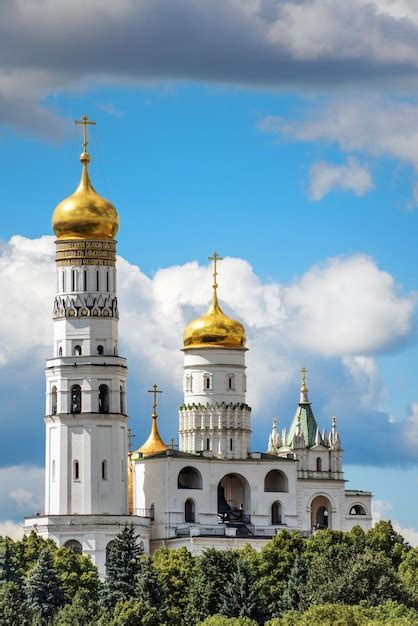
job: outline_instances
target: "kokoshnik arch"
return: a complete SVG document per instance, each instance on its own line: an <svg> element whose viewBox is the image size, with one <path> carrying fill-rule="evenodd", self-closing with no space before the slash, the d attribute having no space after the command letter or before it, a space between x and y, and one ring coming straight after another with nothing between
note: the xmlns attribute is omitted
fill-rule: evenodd
<svg viewBox="0 0 418 626"><path fill-rule="evenodd" d="M51 220L56 237L56 294L53 312L54 338L53 353L46 365L46 457L44 513L25 519L25 533L35 530L37 534L90 556L103 576L108 548L124 524L132 522L146 553L162 545L169 547L185 546L196 553L211 545L222 549L240 546L249 542L258 549L281 529L296 529L305 534L325 528L348 530L358 523L366 530L371 524L371 492L345 489L341 443L334 417L330 432L320 431L310 404L304 367L299 402L289 431L278 432L276 419L269 437L267 452L251 452L251 409L246 402L246 336L243 324L225 315L218 300L217 263L222 260L215 252L210 258L214 265L211 303L207 312L187 325L183 339L184 365L184 400L179 409L179 446L165 444L159 433L157 408L158 386L153 386L154 402L150 434L146 442L134 453L129 450L126 379L128 362L119 353L115 239L120 220L115 206L95 192L89 176L88 127L92 123L85 115L77 122L83 126L82 170L80 183L75 192L56 206Z"/></svg>

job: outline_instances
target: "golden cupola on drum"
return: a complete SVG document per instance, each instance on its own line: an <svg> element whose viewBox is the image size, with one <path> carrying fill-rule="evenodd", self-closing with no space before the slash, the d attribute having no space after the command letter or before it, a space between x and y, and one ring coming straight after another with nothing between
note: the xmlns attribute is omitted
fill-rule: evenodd
<svg viewBox="0 0 418 626"><path fill-rule="evenodd" d="M91 157L87 151L87 126L96 124L83 115L81 120L75 122L83 125L83 148L80 158L82 166L82 172L80 182L74 193L60 202L54 210L52 218L52 226L58 241L69 240L113 240L118 230L119 224L118 212L113 204L98 194L91 183L88 171L88 165Z"/></svg>
<svg viewBox="0 0 418 626"><path fill-rule="evenodd" d="M240 322L229 317L223 312L219 304L217 294L217 261L222 260L215 252L210 259L214 261L213 284L213 294L211 303L208 310L205 314L190 322L185 329L183 339L183 349L188 350L194 348L227 348L232 349L245 350L246 336L244 327Z"/></svg>

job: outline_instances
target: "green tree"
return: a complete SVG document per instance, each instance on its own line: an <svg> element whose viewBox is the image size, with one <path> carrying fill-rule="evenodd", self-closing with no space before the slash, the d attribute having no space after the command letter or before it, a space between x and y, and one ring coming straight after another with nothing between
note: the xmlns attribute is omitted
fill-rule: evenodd
<svg viewBox="0 0 418 626"><path fill-rule="evenodd" d="M202 622L199 623L199 626L257 626L257 622L249 618L245 617L228 617L221 615L214 615L207 618Z"/></svg>
<svg viewBox="0 0 418 626"><path fill-rule="evenodd" d="M190 582L195 573L195 560L185 547L172 550L160 548L152 555L153 566L156 572L161 585L166 590L169 601L166 614L168 623L172 626L186 624L185 618Z"/></svg>
<svg viewBox="0 0 418 626"><path fill-rule="evenodd" d="M415 547L406 553L399 567L399 576L404 589L408 604L410 604L418 609L418 547Z"/></svg>
<svg viewBox="0 0 418 626"><path fill-rule="evenodd" d="M89 593L84 595L85 599L97 600L98 591L100 583L97 568L94 566L89 557L78 554L73 550L65 547L61 547L54 553L54 562L61 580L61 585L64 592L66 602L70 602L77 592L84 590Z"/></svg>
<svg viewBox="0 0 418 626"><path fill-rule="evenodd" d="M54 626L95 626L98 622L101 612L97 601L92 599L90 591L85 589L81 589L74 596L71 603L68 604L59 610L54 620Z"/></svg>
<svg viewBox="0 0 418 626"><path fill-rule="evenodd" d="M264 626L384 626L416 626L418 616L418 612L396 603L392 602L388 602L377 607L353 606L347 606L336 604L328 604L310 607L306 612L292 611L287 612L279 618L267 622Z"/></svg>
<svg viewBox="0 0 418 626"><path fill-rule="evenodd" d="M382 552L391 560L394 567L398 569L406 553L410 550L410 546L400 534L395 531L390 521L380 520L374 527L367 531L366 536L366 545L374 552Z"/></svg>
<svg viewBox="0 0 418 626"><path fill-rule="evenodd" d="M126 525L113 541L106 564L106 580L102 590L101 597L103 605L109 609L114 607L119 600L127 600L135 595L136 578L139 571L139 558L142 551L139 546L133 525Z"/></svg>
<svg viewBox="0 0 418 626"><path fill-rule="evenodd" d="M26 583L26 592L27 604L32 614L41 624L50 622L57 611L62 605L64 601L64 595L61 586L60 580L54 566L50 550L46 548L41 553Z"/></svg>
<svg viewBox="0 0 418 626"><path fill-rule="evenodd" d="M0 584L0 626L28 626L31 622L31 618L26 607L21 589L15 582L6 582L2 581Z"/></svg>
<svg viewBox="0 0 418 626"><path fill-rule="evenodd" d="M106 616L101 619L98 626L161 626L164 622L160 621L160 616L158 610L147 602L143 600L139 600L135 598L117 602L113 613L113 617L109 620Z"/></svg>
<svg viewBox="0 0 418 626"><path fill-rule="evenodd" d="M0 582L14 582L19 588L22 583L16 564L16 560L14 554L13 542L10 538L6 537L2 543L0 550Z"/></svg>
<svg viewBox="0 0 418 626"><path fill-rule="evenodd" d="M238 557L238 552L234 550L228 550L224 551L213 548L207 548L195 561L196 569L190 584L186 614L186 623L195 624L209 616L221 612L221 605L222 599L220 594L220 590L225 589L236 569Z"/></svg>
<svg viewBox="0 0 418 626"><path fill-rule="evenodd" d="M40 537L33 531L29 535L25 536L14 544L14 551L17 565L23 577L27 577L35 566L42 552L47 548L48 548L51 554L54 554L57 549L56 544L51 540L46 540Z"/></svg>
<svg viewBox="0 0 418 626"><path fill-rule="evenodd" d="M226 583L224 589L220 588L220 614L230 617L246 617L254 619L260 619L263 613L259 596L255 581L254 575L243 558L237 560L235 569L232 573L230 580Z"/></svg>
<svg viewBox="0 0 418 626"><path fill-rule="evenodd" d="M281 606L281 599L296 556L303 554L304 548L304 541L300 533L296 531L282 531L263 547L258 560L253 559L258 570L257 579L257 586L259 590L261 599L268 612L269 616L279 614Z"/></svg>
<svg viewBox="0 0 418 626"><path fill-rule="evenodd" d="M167 599L167 592L154 567L151 557L145 556L141 556L136 582L136 592L135 594L138 600L142 600L149 603L149 605L158 609L160 613L164 613Z"/></svg>
<svg viewBox="0 0 418 626"><path fill-rule="evenodd" d="M285 586L281 601L281 607L283 611L305 608L305 589L308 572L305 560L302 556L297 556L294 562Z"/></svg>

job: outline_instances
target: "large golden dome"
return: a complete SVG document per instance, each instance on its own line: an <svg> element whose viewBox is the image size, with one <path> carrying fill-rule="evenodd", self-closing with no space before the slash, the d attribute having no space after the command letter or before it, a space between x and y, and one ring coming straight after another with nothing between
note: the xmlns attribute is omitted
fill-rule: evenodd
<svg viewBox="0 0 418 626"><path fill-rule="evenodd" d="M52 224L57 240L73 239L108 240L114 239L119 227L119 220L118 213L113 204L96 193L89 178L88 169L90 157L86 149L87 144L86 125L92 123L87 120L87 116L83 116L84 136L83 151L79 157L82 164L82 173L79 185L73 194L61 201L54 210L52 218Z"/></svg>
<svg viewBox="0 0 418 626"><path fill-rule="evenodd" d="M202 316L190 322L185 329L183 339L184 349L199 348L216 347L240 349L245 349L246 335L244 327L240 322L233 319L224 314L218 302L216 288L214 288L214 292L211 304L207 312Z"/></svg>

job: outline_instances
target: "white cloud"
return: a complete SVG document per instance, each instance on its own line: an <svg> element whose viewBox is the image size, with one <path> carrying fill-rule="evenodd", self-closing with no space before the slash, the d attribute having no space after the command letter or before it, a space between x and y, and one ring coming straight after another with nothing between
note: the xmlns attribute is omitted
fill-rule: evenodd
<svg viewBox="0 0 418 626"><path fill-rule="evenodd" d="M319 141L337 144L344 153L360 152L376 157L390 157L412 165L418 172L418 105L396 100L390 100L371 96L354 99L335 99L324 106L312 109L306 116L294 121L272 116L264 118L259 124L260 129L289 138L296 141L309 142Z"/></svg>
<svg viewBox="0 0 418 626"><path fill-rule="evenodd" d="M351 157L347 161L345 165L337 165L322 161L316 163L310 168L309 177L309 197L315 201L319 201L326 195L333 190L351 191L358 196L362 196L372 189L374 185L368 168L359 164L357 160Z"/></svg>
<svg viewBox="0 0 418 626"><path fill-rule="evenodd" d="M22 465L11 466L0 468L0 491L1 517L8 519L18 518L31 515L37 512L43 512L44 490L44 470L36 466Z"/></svg>
<svg viewBox="0 0 418 626"><path fill-rule="evenodd" d="M23 525L9 520L4 521L0 523L0 536L5 538L5 536L9 537L13 540L17 540L22 539L23 535Z"/></svg>
<svg viewBox="0 0 418 626"><path fill-rule="evenodd" d="M354 412L374 409L380 405L380 382L374 355L380 351L391 350L406 341L412 332L416 304L414 294L402 294L391 275L380 270L368 256L356 255L331 259L309 269L304 275L287 285L262 281L245 260L226 258L220 268L220 296L225 312L237 317L245 324L248 338L248 403L253 406L255 423L259 425L257 438L261 436L260 424L267 429L279 403L291 414L298 395L299 367L308 364L316 378L313 398L319 398L328 420L333 413L340 417L350 411L349 429L355 431ZM187 323L206 309L210 298L211 268L194 262L161 269L150 279L136 266L123 259L118 260L118 295L119 299L121 351L129 360L129 411L139 422L139 437L147 427L143 412L146 402L143 387L157 381L166 391L163 402L170 407L162 421L172 435L176 430L175 405L182 400L182 333ZM27 436L43 436L42 422L37 426L33 419L34 406L27 389L33 389L35 377L40 400L34 413L41 414L44 358L52 350L52 305L55 289L52 237L30 240L16 236L0 249L0 289L2 293L10 291L10 299L0 299L0 344L3 348L3 363L0 367L0 393L9 403L9 408L3 412L2 427L12 438L14 425L9 418L9 413L16 412L16 430ZM33 490L23 483L16 485L13 480L13 489L7 493L7 500L24 507ZM396 428L382 412L368 421L371 427L384 434L389 427ZM379 454L373 447L373 460ZM18 287L10 290L11 282ZM32 443L26 440L26 450Z"/></svg>
<svg viewBox="0 0 418 626"><path fill-rule="evenodd" d="M413 296L406 297L401 294L391 275L379 269L371 258L363 255L330 259L323 264L312 267L297 281L285 290L284 305L288 318L288 332L296 344L307 347L318 354L347 356L352 355L364 355L388 348L411 332L415 302Z"/></svg>
<svg viewBox="0 0 418 626"><path fill-rule="evenodd" d="M391 501L383 500L373 499L372 504L372 515L374 524L381 520L391 520L394 528L394 530L403 536L408 543L413 546L418 546L418 531L416 528L406 527L402 526L398 521L391 519L391 512L393 508Z"/></svg>

